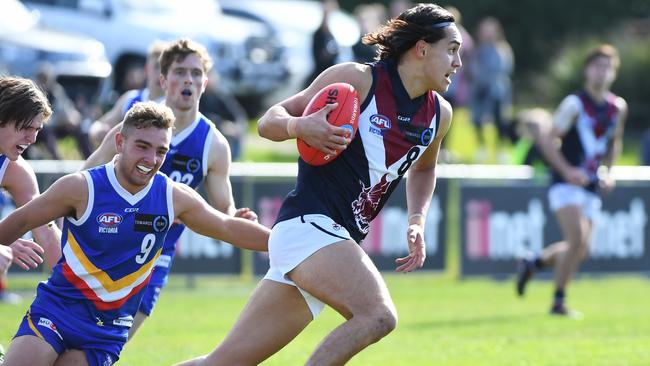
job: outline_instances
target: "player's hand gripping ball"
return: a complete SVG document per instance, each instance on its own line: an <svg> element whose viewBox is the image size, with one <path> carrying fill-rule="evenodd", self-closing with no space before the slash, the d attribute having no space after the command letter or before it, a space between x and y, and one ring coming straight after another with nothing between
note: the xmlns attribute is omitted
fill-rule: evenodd
<svg viewBox="0 0 650 366"><path fill-rule="evenodd" d="M314 96L303 112L303 116L309 115L318 111L323 108L328 104L338 103L337 107L327 115L327 121L333 125L349 129L350 133L349 136L352 140L358 128L358 123L360 111L360 103L358 94L352 85L345 83L333 83L324 88ZM342 152L337 150L336 154L327 154L312 147L302 140L297 138L297 145L301 158L307 163L314 166L318 166L326 164L332 161Z"/></svg>

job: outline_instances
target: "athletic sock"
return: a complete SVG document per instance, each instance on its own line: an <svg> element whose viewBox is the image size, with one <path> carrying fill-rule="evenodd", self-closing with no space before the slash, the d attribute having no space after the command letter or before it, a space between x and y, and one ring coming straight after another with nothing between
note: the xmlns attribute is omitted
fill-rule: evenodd
<svg viewBox="0 0 650 366"><path fill-rule="evenodd" d="M565 298L565 293L564 289L556 289L554 295L554 307L559 307L564 306Z"/></svg>

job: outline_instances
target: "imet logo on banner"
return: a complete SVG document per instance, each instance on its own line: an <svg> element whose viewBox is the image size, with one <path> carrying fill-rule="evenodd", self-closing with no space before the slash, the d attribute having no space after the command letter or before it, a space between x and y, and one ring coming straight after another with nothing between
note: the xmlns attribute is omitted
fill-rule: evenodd
<svg viewBox="0 0 650 366"><path fill-rule="evenodd" d="M546 217L541 199L533 198L528 201L526 210L509 212L503 211L492 211L492 203L488 200L469 200L465 206L467 220L465 224L466 236L466 247L468 259L476 260L506 260L515 258L524 254L529 251L537 253L541 252L544 244L544 226L546 222Z"/></svg>
<svg viewBox="0 0 650 366"><path fill-rule="evenodd" d="M630 203L628 211L622 210L612 212L602 211L595 219L594 228L592 238L592 244L590 248L590 256L595 259L613 259L617 258L626 259L640 258L644 256L645 246L645 228L647 221L647 216L644 203L641 198L634 198Z"/></svg>
<svg viewBox="0 0 650 366"><path fill-rule="evenodd" d="M465 230L467 259L475 260L509 260L517 258L528 253L540 253L545 245L552 244L544 241L544 232L547 222L544 208L540 199L534 198L528 201L526 210L514 211L494 211L490 199L476 199L465 202L466 215ZM647 216L644 201L640 198L635 198L630 201L628 210L602 211L594 218L594 227L590 249L590 259L638 259L645 255L646 228Z"/></svg>

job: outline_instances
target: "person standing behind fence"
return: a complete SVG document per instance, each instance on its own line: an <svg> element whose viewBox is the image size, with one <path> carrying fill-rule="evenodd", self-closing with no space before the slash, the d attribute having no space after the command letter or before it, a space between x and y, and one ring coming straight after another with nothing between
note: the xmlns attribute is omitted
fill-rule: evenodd
<svg viewBox="0 0 650 366"><path fill-rule="evenodd" d="M314 64L313 70L304 83L306 87L323 71L336 63L340 51L339 46L334 36L329 27L330 14L338 9L338 2L335 0L322 0L322 9L323 13L321 22L318 28L312 36L312 56Z"/></svg>
<svg viewBox="0 0 650 366"><path fill-rule="evenodd" d="M553 128L539 137L539 144L542 154L553 169L551 186L548 193L549 206L555 213L563 234L563 241L549 245L537 258L526 258L521 261L517 282L517 293L523 295L528 281L537 270L553 266L555 273L555 291L550 312L557 315L580 316L578 312L570 310L565 303L566 289L579 265L588 255L594 219L601 207L601 194L608 193L614 186L614 180L608 172L621 151L624 126L628 108L625 100L609 91L615 80L620 63L618 52L612 45L601 45L589 53L584 64L584 79L583 89L566 97L559 106L554 115ZM561 146L556 145L557 140L561 141Z"/></svg>
<svg viewBox="0 0 650 366"><path fill-rule="evenodd" d="M457 72L444 96L446 100L448 100L454 109L458 107L464 106L468 103L469 95L470 82L468 73L465 68L461 68ZM465 64L470 64L471 57L474 50L474 41L470 34L461 23L461 14L458 8L451 6L444 7L454 16L456 24L463 39L463 46L460 51L460 56Z"/></svg>
<svg viewBox="0 0 650 366"><path fill-rule="evenodd" d="M512 50L505 38L500 22L495 17L486 17L478 24L477 39L477 46L469 63L470 82L470 100L469 100L473 123L476 129L480 145L477 159L484 161L488 152L492 153L499 146L499 141L492 141L493 138L485 128L485 123L492 123L496 126L497 140L506 136L508 114L510 110L512 94L510 76L514 67L514 58Z"/></svg>

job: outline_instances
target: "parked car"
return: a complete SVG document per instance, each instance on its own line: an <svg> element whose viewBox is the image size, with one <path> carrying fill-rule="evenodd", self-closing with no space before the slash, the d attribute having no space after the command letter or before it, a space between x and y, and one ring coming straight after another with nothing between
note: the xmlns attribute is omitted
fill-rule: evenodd
<svg viewBox="0 0 650 366"><path fill-rule="evenodd" d="M49 26L87 34L98 39L104 44L108 57L114 68L114 89L124 91L124 79L130 68L143 66L149 45L156 39L171 40L186 36L203 44L214 59L216 70L221 74L222 86L237 95L259 95L274 89L281 84L286 74L286 69L279 43L267 36L259 22L222 15L218 3L213 0L161 0L151 1L129 0L23 0L30 8L40 11L43 22Z"/></svg>
<svg viewBox="0 0 650 366"><path fill-rule="evenodd" d="M38 13L31 12L17 0L0 0L0 59L0 74L11 75L16 75L33 78L40 67L47 63L57 79L64 87L68 95L73 99L82 94L89 103L99 92L102 84L111 73L111 66L106 57L103 44L89 37L48 29L41 26Z"/></svg>
<svg viewBox="0 0 650 366"><path fill-rule="evenodd" d="M290 74L287 82L281 90L271 97L273 102L292 94L299 90L314 68L311 49L312 41L312 36L321 23L323 12L323 5L322 1L298 0L218 0L224 14L235 15L264 22L268 28L268 32L275 35L285 49L288 68ZM359 25L353 16L341 10L337 10L330 16L328 25L339 46L339 57L338 62L353 61L352 47L358 40L361 35Z"/></svg>

